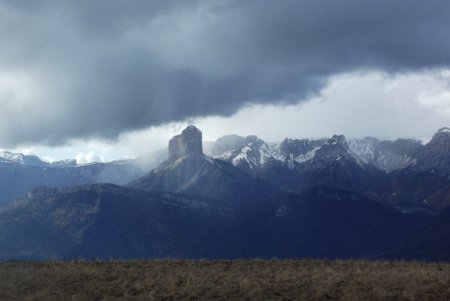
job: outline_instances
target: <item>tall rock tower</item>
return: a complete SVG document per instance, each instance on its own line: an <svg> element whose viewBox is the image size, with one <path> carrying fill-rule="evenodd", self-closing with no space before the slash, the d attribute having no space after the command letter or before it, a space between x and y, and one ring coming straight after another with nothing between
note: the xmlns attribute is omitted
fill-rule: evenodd
<svg viewBox="0 0 450 301"><path fill-rule="evenodd" d="M172 161L176 160L179 158L188 156L191 157L200 157L203 155L202 140L202 132L192 124L185 129L178 135L173 137L169 142L169 160Z"/></svg>

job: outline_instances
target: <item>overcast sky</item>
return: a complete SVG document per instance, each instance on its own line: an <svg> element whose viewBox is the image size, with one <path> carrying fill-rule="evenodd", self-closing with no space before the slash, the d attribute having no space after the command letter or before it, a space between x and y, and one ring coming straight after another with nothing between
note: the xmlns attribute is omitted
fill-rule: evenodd
<svg viewBox="0 0 450 301"><path fill-rule="evenodd" d="M445 0L382 0L372 1L286 0L272 1L250 0L156 0L85 0L69 1L47 0L0 0L0 148L36 153L49 159L77 157L80 162L130 157L164 146L170 137L189 123L194 123L201 128L206 139L212 140L223 134L256 134L269 141L277 141L285 137L329 136L337 132L348 136L407 137L429 137L439 128L450 124L450 2Z"/></svg>

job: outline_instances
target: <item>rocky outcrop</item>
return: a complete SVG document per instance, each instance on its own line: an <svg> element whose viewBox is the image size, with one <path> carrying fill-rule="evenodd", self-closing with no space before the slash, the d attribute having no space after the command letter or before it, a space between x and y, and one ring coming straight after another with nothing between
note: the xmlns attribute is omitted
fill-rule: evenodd
<svg viewBox="0 0 450 301"><path fill-rule="evenodd" d="M311 161L312 166L320 165L318 166L333 164L338 161L346 160L354 162L354 163L362 166L361 160L357 154L353 153L350 149L346 139L344 135L333 135L316 153L314 157Z"/></svg>
<svg viewBox="0 0 450 301"><path fill-rule="evenodd" d="M173 137L169 142L169 160L173 161L186 156L195 157L199 157L203 155L202 140L202 133L199 129L191 125L184 129L181 134Z"/></svg>
<svg viewBox="0 0 450 301"><path fill-rule="evenodd" d="M217 201L238 206L248 206L255 203L262 204L280 200L287 197L286 193L281 193L269 183L255 178L223 160L213 158L203 154L202 149L202 135L200 130L193 126L189 126L179 135L172 138L169 143L169 159L163 162L156 168L141 178L127 185L132 188L147 191L166 191L206 196ZM261 140L254 136L244 138L254 144Z"/></svg>
<svg viewBox="0 0 450 301"><path fill-rule="evenodd" d="M417 156L418 158L418 162L417 167L421 170L434 170L445 174L449 172L450 166L450 128L444 127L437 132L433 137L430 142L423 147L419 152Z"/></svg>
<svg viewBox="0 0 450 301"><path fill-rule="evenodd" d="M323 138L319 139L293 139L285 138L279 147L279 151L282 156L286 158L291 157L296 158L300 158L300 162L304 161L306 160L301 160L306 154L312 151L321 147L326 143L327 139Z"/></svg>

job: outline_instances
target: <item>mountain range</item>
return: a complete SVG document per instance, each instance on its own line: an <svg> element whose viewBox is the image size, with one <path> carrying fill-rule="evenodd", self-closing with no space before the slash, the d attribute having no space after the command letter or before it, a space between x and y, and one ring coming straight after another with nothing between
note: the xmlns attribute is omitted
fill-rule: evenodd
<svg viewBox="0 0 450 301"><path fill-rule="evenodd" d="M87 184L102 183L111 183L120 185L124 185L142 176L166 158L165 151L157 151L146 154L132 160L123 159L105 163L96 162L84 164L78 164L75 159L64 160L50 163L42 160L38 157L34 155L27 155L2 151L0 154L0 206L9 202L23 195L38 186L60 187Z"/></svg>
<svg viewBox="0 0 450 301"><path fill-rule="evenodd" d="M78 165L73 161L47 163L34 156L6 153L0 153L0 191L4 206L0 213L0 258L160 258L164 257L189 258L236 258L271 257L382 258L440 260L450 260L450 222L448 210L450 203L450 128L440 129L427 144L415 139L382 140L374 138L348 139L342 135L315 139L285 139L280 144L268 143L255 136L223 136L203 150L202 131L190 125L180 134L171 139L167 151L159 151L153 161L166 159L150 171L151 163L144 167L139 162L147 161L149 155L134 160Z"/></svg>

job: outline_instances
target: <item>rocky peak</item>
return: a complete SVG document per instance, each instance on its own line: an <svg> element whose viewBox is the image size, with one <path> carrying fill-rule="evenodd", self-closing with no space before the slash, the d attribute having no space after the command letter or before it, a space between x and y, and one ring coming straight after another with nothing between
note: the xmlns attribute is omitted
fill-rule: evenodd
<svg viewBox="0 0 450 301"><path fill-rule="evenodd" d="M199 157L203 155L202 140L202 133L199 129L194 126L190 125L185 129L178 135L173 137L169 142L169 160L176 160L179 158L187 156L192 157Z"/></svg>
<svg viewBox="0 0 450 301"><path fill-rule="evenodd" d="M449 127L445 127L438 130L438 131L433 137L429 143L431 145L435 144L438 145L450 145L450 129Z"/></svg>
<svg viewBox="0 0 450 301"><path fill-rule="evenodd" d="M260 145L264 144L264 141L259 138L255 135L250 135L244 138L245 144L251 144Z"/></svg>
<svg viewBox="0 0 450 301"><path fill-rule="evenodd" d="M245 144L245 138L237 135L227 135L221 137L217 139L212 148L211 154L214 156L220 156L224 154L226 152L230 152L235 151L242 148Z"/></svg>
<svg viewBox="0 0 450 301"><path fill-rule="evenodd" d="M439 128L438 133L445 133L450 134L450 127L444 127L440 129Z"/></svg>
<svg viewBox="0 0 450 301"><path fill-rule="evenodd" d="M350 161L360 166L363 166L363 160L356 153L351 150L344 135L334 135L318 150L317 150L313 160L315 163L320 162L326 165L333 163L346 161Z"/></svg>
<svg viewBox="0 0 450 301"><path fill-rule="evenodd" d="M34 155L25 155L21 153L13 153L6 151L0 151L0 157L18 164L27 165L40 166L44 167L48 164L47 163L40 160L40 158Z"/></svg>
<svg viewBox="0 0 450 301"><path fill-rule="evenodd" d="M424 170L428 170L433 169L447 173L448 173L450 166L450 128L442 128L434 135L430 142L420 149L417 155L418 159L417 168Z"/></svg>
<svg viewBox="0 0 450 301"><path fill-rule="evenodd" d="M341 145L345 146L347 144L346 139L344 135L333 135L329 140L328 138L327 144L330 145Z"/></svg>
<svg viewBox="0 0 450 301"><path fill-rule="evenodd" d="M344 135L334 135L330 138L329 138L319 151L321 153L333 153L338 152L338 153L342 152L346 152L350 150L349 146Z"/></svg>
<svg viewBox="0 0 450 301"><path fill-rule="evenodd" d="M293 139L285 138L280 145L280 149L284 152L288 153L292 153L305 152L304 150L308 148L310 141L307 139Z"/></svg>
<svg viewBox="0 0 450 301"><path fill-rule="evenodd" d="M325 144L327 140L323 138L317 139L293 139L285 138L278 148L282 156L292 156L296 157L305 155L319 148ZM303 156L300 160L303 161Z"/></svg>

